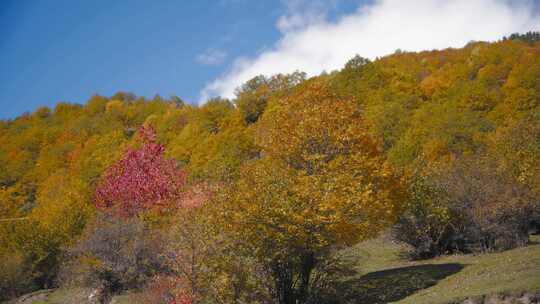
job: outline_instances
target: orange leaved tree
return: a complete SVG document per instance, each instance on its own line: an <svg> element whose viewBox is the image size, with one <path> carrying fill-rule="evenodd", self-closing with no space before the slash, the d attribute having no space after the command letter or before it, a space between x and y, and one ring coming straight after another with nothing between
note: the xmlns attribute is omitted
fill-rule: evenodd
<svg viewBox="0 0 540 304"><path fill-rule="evenodd" d="M224 196L227 202L228 226L244 244L245 253L257 259L272 279L272 293L277 303L304 303L310 300L313 277L318 267L331 254L332 250L373 236L393 221L400 208L403 192L400 180L383 158L379 140L370 136L369 129L355 100L337 95L318 82L311 82L297 89L295 93L270 105L258 124L257 139L262 149L262 158L244 166L241 177L234 187Z"/></svg>

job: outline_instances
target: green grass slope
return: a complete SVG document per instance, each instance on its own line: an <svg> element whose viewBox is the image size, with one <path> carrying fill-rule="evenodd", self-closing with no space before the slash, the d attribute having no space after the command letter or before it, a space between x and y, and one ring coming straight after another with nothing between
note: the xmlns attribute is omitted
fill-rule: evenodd
<svg viewBox="0 0 540 304"><path fill-rule="evenodd" d="M469 297L501 293L514 293L528 291L540 291L540 236L533 236L529 246L503 252L478 255L458 255L446 256L423 261L407 261L405 257L406 248L383 239L377 239L362 243L344 252L347 261L355 261L353 268L355 273L344 278L335 289L345 294L346 300L350 303L447 303Z"/></svg>
<svg viewBox="0 0 540 304"><path fill-rule="evenodd" d="M529 246L498 253L478 255L455 255L420 261L407 261L406 256L406 248L384 238L380 238L361 243L342 252L342 259L347 272L333 287L348 303L368 304L379 303L410 303L419 304L428 303L432 304L453 302L464 298L490 294L540 291L540 236L531 237L531 242ZM60 289L46 295L29 301L17 302L27 304L54 304L85 303L88 290L66 290ZM117 296L112 302L117 304L132 303L128 296Z"/></svg>

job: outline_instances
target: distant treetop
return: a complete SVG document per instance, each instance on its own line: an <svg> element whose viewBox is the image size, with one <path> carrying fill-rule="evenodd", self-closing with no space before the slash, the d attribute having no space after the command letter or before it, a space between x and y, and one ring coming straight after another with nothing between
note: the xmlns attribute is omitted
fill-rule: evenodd
<svg viewBox="0 0 540 304"><path fill-rule="evenodd" d="M510 40L516 40L525 42L530 43L532 43L540 41L540 32L536 31L530 31L524 34L516 33L511 34L509 37L503 37L503 41Z"/></svg>

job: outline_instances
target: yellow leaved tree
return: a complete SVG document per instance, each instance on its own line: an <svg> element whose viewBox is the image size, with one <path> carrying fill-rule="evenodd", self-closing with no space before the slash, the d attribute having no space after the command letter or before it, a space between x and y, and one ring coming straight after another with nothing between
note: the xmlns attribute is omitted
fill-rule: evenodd
<svg viewBox="0 0 540 304"><path fill-rule="evenodd" d="M310 287L318 266L328 258L335 249L352 244L375 235L394 220L401 207L404 193L400 180L383 158L380 141L370 136L369 129L355 100L334 94L327 86L315 81L300 87L292 94L271 104L256 127L256 139L262 150L261 158L244 166L239 181L225 194L227 226L237 238L245 241L244 253L252 256L259 262L271 279L272 295L278 303L305 303L310 297Z"/></svg>

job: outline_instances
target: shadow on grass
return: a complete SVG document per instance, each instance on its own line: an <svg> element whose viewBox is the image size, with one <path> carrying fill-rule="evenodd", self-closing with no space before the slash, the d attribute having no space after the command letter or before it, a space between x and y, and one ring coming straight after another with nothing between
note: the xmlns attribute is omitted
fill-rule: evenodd
<svg viewBox="0 0 540 304"><path fill-rule="evenodd" d="M540 234L531 234L529 237L528 244L526 244L530 246L533 245L540 245Z"/></svg>
<svg viewBox="0 0 540 304"><path fill-rule="evenodd" d="M412 266L397 268L374 272L358 277L350 277L340 281L331 284L332 295L327 295L325 303L386 303L398 301L420 290L425 289L434 285L439 281L462 270L466 266L456 263L449 263L447 264L429 264Z"/></svg>

